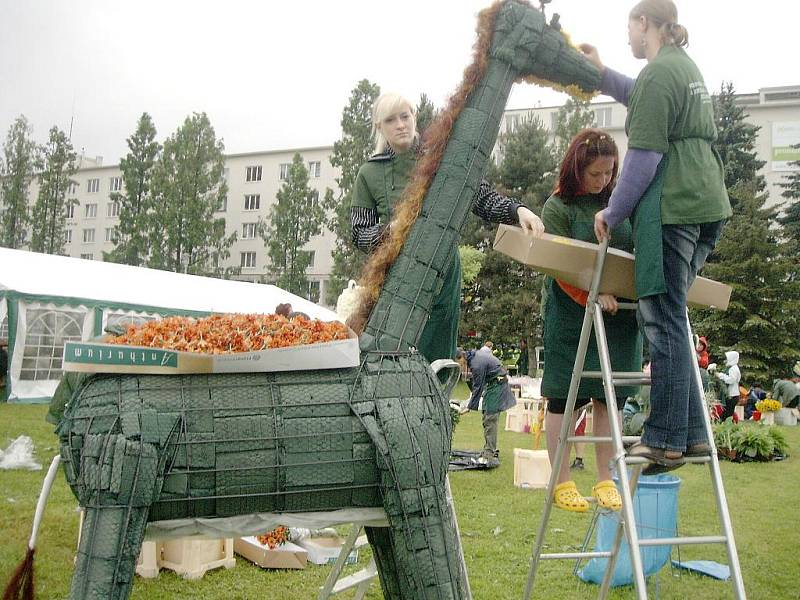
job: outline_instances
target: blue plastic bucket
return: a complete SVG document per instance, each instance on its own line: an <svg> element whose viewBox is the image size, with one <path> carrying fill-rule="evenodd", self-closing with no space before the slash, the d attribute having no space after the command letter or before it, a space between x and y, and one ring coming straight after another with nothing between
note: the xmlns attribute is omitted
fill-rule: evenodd
<svg viewBox="0 0 800 600"><path fill-rule="evenodd" d="M647 539L677 536L677 513L680 479L670 473L652 476L640 476L636 492L633 499L635 520L639 539ZM595 551L611 551L621 512L600 514L597 525ZM668 562L671 551L671 545L640 548L645 577L656 573ZM631 585L633 581L629 547L624 536L611 583L612 586ZM584 581L598 584L602 582L608 558L593 558L578 572L578 576Z"/></svg>

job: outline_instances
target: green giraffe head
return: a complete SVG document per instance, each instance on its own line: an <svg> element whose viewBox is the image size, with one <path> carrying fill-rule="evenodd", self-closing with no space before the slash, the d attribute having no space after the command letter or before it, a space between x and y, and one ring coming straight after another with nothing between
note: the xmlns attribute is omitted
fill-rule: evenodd
<svg viewBox="0 0 800 600"><path fill-rule="evenodd" d="M370 258L362 273L361 306L349 323L361 336L363 350L398 351L417 346L433 305L454 262L459 238L496 140L508 96L514 81L531 81L572 92L589 95L599 88L601 73L569 41L565 35L547 24L541 11L521 0L508 0L494 4L479 15L473 62L465 71L464 79L441 114L426 133L425 150L398 205L386 240Z"/></svg>

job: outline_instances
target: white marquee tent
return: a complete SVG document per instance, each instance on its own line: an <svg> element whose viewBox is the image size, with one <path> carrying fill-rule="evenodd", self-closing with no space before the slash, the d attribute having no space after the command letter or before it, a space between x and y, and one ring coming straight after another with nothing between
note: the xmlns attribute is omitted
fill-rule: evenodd
<svg viewBox="0 0 800 600"><path fill-rule="evenodd" d="M171 314L204 315L212 313L271 313L279 303L290 302L293 309L324 320L336 319L335 313L274 286L202 277L103 262L0 248L0 338L8 338L9 369L5 392L9 402L48 402L61 377L61 365L64 341L87 340L102 334L107 326L140 322Z"/></svg>

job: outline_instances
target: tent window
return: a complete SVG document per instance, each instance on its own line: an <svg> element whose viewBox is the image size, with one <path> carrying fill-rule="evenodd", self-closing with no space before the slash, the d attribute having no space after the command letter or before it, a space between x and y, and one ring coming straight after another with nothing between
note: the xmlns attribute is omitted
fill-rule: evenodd
<svg viewBox="0 0 800 600"><path fill-rule="evenodd" d="M59 380L62 375L62 369L63 346L65 341L80 341L82 336L82 325L84 314L78 311L43 309L29 309L26 316L29 324L26 334L20 380Z"/></svg>
<svg viewBox="0 0 800 600"><path fill-rule="evenodd" d="M8 320L7 315L4 315L2 320L0 320L0 339L3 339L7 340L9 332L8 329Z"/></svg>
<svg viewBox="0 0 800 600"><path fill-rule="evenodd" d="M126 327L130 325L140 325L146 322L155 320L160 317L145 315L134 315L123 313L109 313L107 317L106 326L107 327L117 326Z"/></svg>

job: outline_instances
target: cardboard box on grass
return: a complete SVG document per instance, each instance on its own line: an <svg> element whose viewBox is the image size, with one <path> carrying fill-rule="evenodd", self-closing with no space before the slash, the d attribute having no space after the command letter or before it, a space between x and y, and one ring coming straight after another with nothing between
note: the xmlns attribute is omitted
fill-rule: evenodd
<svg viewBox="0 0 800 600"><path fill-rule="evenodd" d="M234 539L234 552L264 568L283 569L305 569L309 555L305 549L291 542L286 542L272 550L253 536Z"/></svg>
<svg viewBox="0 0 800 600"><path fill-rule="evenodd" d="M350 338L343 340L270 349L256 352L244 352L225 354L204 354L135 346L102 343L104 338L94 341L65 343L63 357L63 371L148 374L220 373L249 372L267 372L326 369L353 367L360 365L360 355L357 336L350 330Z"/></svg>
<svg viewBox="0 0 800 600"><path fill-rule="evenodd" d="M308 561L320 565L332 564L335 563L341 551L345 541L342 537L320 537L306 538L302 539L297 542L308 554ZM366 536L362 536L356 541L355 546L345 561L345 565L356 564L358 557L358 546L362 545L367 542L365 538L361 544L361 538Z"/></svg>
<svg viewBox="0 0 800 600"><path fill-rule="evenodd" d="M545 233L541 238L535 238L523 232L521 228L507 225L499 225L493 248L539 271L586 291L590 288L599 245ZM635 299L634 255L609 247L599 291L622 298ZM726 310L730 301L731 287L721 283L698 276L688 292L687 299L689 305Z"/></svg>

